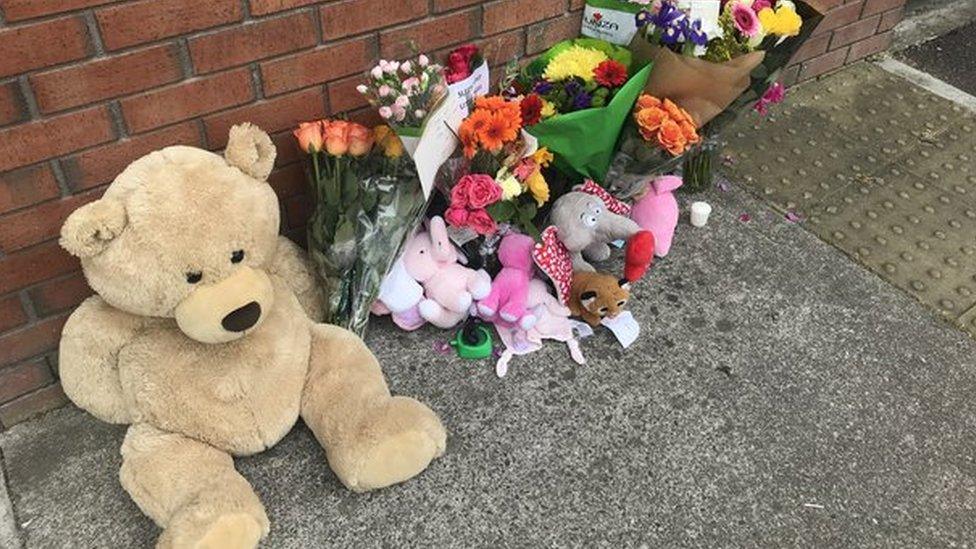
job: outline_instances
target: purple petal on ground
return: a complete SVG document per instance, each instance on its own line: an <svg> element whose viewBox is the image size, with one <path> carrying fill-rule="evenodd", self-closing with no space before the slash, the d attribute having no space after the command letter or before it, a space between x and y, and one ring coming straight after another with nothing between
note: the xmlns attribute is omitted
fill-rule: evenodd
<svg viewBox="0 0 976 549"><path fill-rule="evenodd" d="M738 217L739 221L743 223L747 223L751 221L752 217L749 213L743 213Z"/></svg>
<svg viewBox="0 0 976 549"><path fill-rule="evenodd" d="M433 343L433 350L437 353L443 355L447 355L451 353L452 349L450 343L444 340L435 340Z"/></svg>
<svg viewBox="0 0 976 549"><path fill-rule="evenodd" d="M503 348L500 346L494 346L492 352L492 357L497 360L497 359L502 358L501 357L503 353Z"/></svg>
<svg viewBox="0 0 976 549"><path fill-rule="evenodd" d="M731 166L735 164L736 162L734 157L730 155L725 155L722 157L722 161L723 165L727 166Z"/></svg>
<svg viewBox="0 0 976 549"><path fill-rule="evenodd" d="M792 209L791 209L786 212L785 217L786 220L791 223L799 223L804 221L804 217Z"/></svg>
<svg viewBox="0 0 976 549"><path fill-rule="evenodd" d="M720 179L716 184L716 186L719 191L726 192L730 191L731 187L731 183L725 179Z"/></svg>

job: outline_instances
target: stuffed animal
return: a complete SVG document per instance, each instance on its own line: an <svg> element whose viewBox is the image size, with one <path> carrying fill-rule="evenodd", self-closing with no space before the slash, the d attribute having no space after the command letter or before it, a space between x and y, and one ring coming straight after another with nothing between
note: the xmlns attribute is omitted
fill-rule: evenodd
<svg viewBox="0 0 976 549"><path fill-rule="evenodd" d="M425 298L418 305L420 315L427 321L441 328L452 328L467 317L474 301L485 298L491 290L491 278L486 271L470 269L458 263L459 253L450 240L444 219L436 215L430 221L428 231L420 231L407 242L402 258L406 272L423 286Z"/></svg>
<svg viewBox="0 0 976 549"><path fill-rule="evenodd" d="M593 327L598 326L604 318L614 318L622 311L630 297L630 282L626 279L618 279L612 275L589 271L578 271L574 273L570 292L569 307L573 315L581 318Z"/></svg>
<svg viewBox="0 0 976 549"><path fill-rule="evenodd" d="M629 213L629 206L615 199L592 181L588 181L578 190L567 193L554 202L550 215L551 225L556 228L558 237L570 254L574 271L595 271L588 261L600 262L609 259L611 251L608 243L620 240L628 240L642 230L635 221L625 216ZM644 258L649 266L654 251L638 247L631 251L635 258Z"/></svg>
<svg viewBox="0 0 976 549"><path fill-rule="evenodd" d="M532 253L535 243L533 238L523 234L511 233L502 238L498 251L498 258L502 268L493 281L489 295L478 302L477 307L483 319L490 320L500 319L506 323L517 324L523 329L530 329L537 319L526 307L528 291L534 268Z"/></svg>
<svg viewBox="0 0 976 549"><path fill-rule="evenodd" d="M664 257L668 254L679 217L678 203L673 193L683 182L681 178L676 176L663 176L655 179L649 184L647 194L635 203L632 208L631 217L640 227L651 232L654 238L654 254L658 257Z"/></svg>
<svg viewBox="0 0 976 549"><path fill-rule="evenodd" d="M378 315L390 315L394 323L402 329L412 331L421 328L426 322L419 312L419 305L424 299L424 291L420 283L413 279L407 271L401 257L395 263L381 284L379 295L371 308L372 313Z"/></svg>
<svg viewBox="0 0 976 549"><path fill-rule="evenodd" d="M543 281L533 278L529 283L526 304L538 321L529 329L522 329L517 326L497 326L499 337L505 348L496 363L496 375L503 378L507 373L511 359L516 355L523 355L531 353L542 348L544 339L552 339L566 343L572 359L579 364L585 364L585 358L582 352L574 329L582 324L569 318L572 312L550 293L549 289Z"/></svg>
<svg viewBox="0 0 976 549"><path fill-rule="evenodd" d="M254 547L269 531L269 521L259 497L234 465L233 457L255 454L276 445L301 417L325 450L324 457L340 482L357 493L400 483L422 472L445 449L446 433L436 414L415 399L391 395L377 360L357 336L339 327L312 322L306 312L321 313L322 305L309 262L297 246L279 236L279 202L267 181L276 153L269 135L247 123L232 128L224 156L188 146L171 146L135 161L114 180L101 199L73 211L61 230L61 246L80 259L85 276L97 295L83 302L65 323L60 348L60 378L65 393L79 406L106 422L130 425L122 445L120 481L139 507L163 529L157 547Z"/></svg>

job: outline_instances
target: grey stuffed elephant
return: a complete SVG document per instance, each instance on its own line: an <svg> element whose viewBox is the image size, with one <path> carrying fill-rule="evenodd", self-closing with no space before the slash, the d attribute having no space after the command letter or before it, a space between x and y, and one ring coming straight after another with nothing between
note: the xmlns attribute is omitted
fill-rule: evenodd
<svg viewBox="0 0 976 549"><path fill-rule="evenodd" d="M641 230L637 223L628 218L609 211L607 206L599 196L577 191L565 194L554 202L550 216L551 224L557 228L559 239L570 252L574 271L582 270L591 271L596 270L587 261L601 262L608 259L611 253L608 243L618 240L628 240Z"/></svg>

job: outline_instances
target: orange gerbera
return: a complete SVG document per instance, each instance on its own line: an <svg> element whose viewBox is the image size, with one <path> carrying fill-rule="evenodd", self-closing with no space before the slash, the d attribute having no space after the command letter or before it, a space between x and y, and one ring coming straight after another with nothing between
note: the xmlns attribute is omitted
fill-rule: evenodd
<svg viewBox="0 0 976 549"><path fill-rule="evenodd" d="M486 149L492 152L498 152L506 143L514 141L518 136L518 125L513 123L512 118L504 115L501 111L492 115L489 123L479 135L479 140Z"/></svg>

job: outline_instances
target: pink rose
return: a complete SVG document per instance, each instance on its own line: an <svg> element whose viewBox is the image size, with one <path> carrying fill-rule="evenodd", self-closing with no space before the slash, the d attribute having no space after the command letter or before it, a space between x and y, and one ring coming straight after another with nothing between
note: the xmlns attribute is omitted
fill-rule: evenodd
<svg viewBox="0 0 976 549"><path fill-rule="evenodd" d="M501 199L502 195L502 189L492 177L482 174L465 175L459 183L467 186L468 190L468 204L473 209L480 209L492 204Z"/></svg>
<svg viewBox="0 0 976 549"><path fill-rule="evenodd" d="M451 208L466 208L468 205L468 180L462 177L451 190L450 203Z"/></svg>
<svg viewBox="0 0 976 549"><path fill-rule="evenodd" d="M486 210L482 209L479 209L468 212L467 224L476 232L481 235L489 235L494 234L497 230L497 225L494 219L490 216Z"/></svg>
<svg viewBox="0 0 976 549"><path fill-rule="evenodd" d="M454 227L467 227L469 216L468 210L462 207L451 207L445 212L444 217L448 224Z"/></svg>

